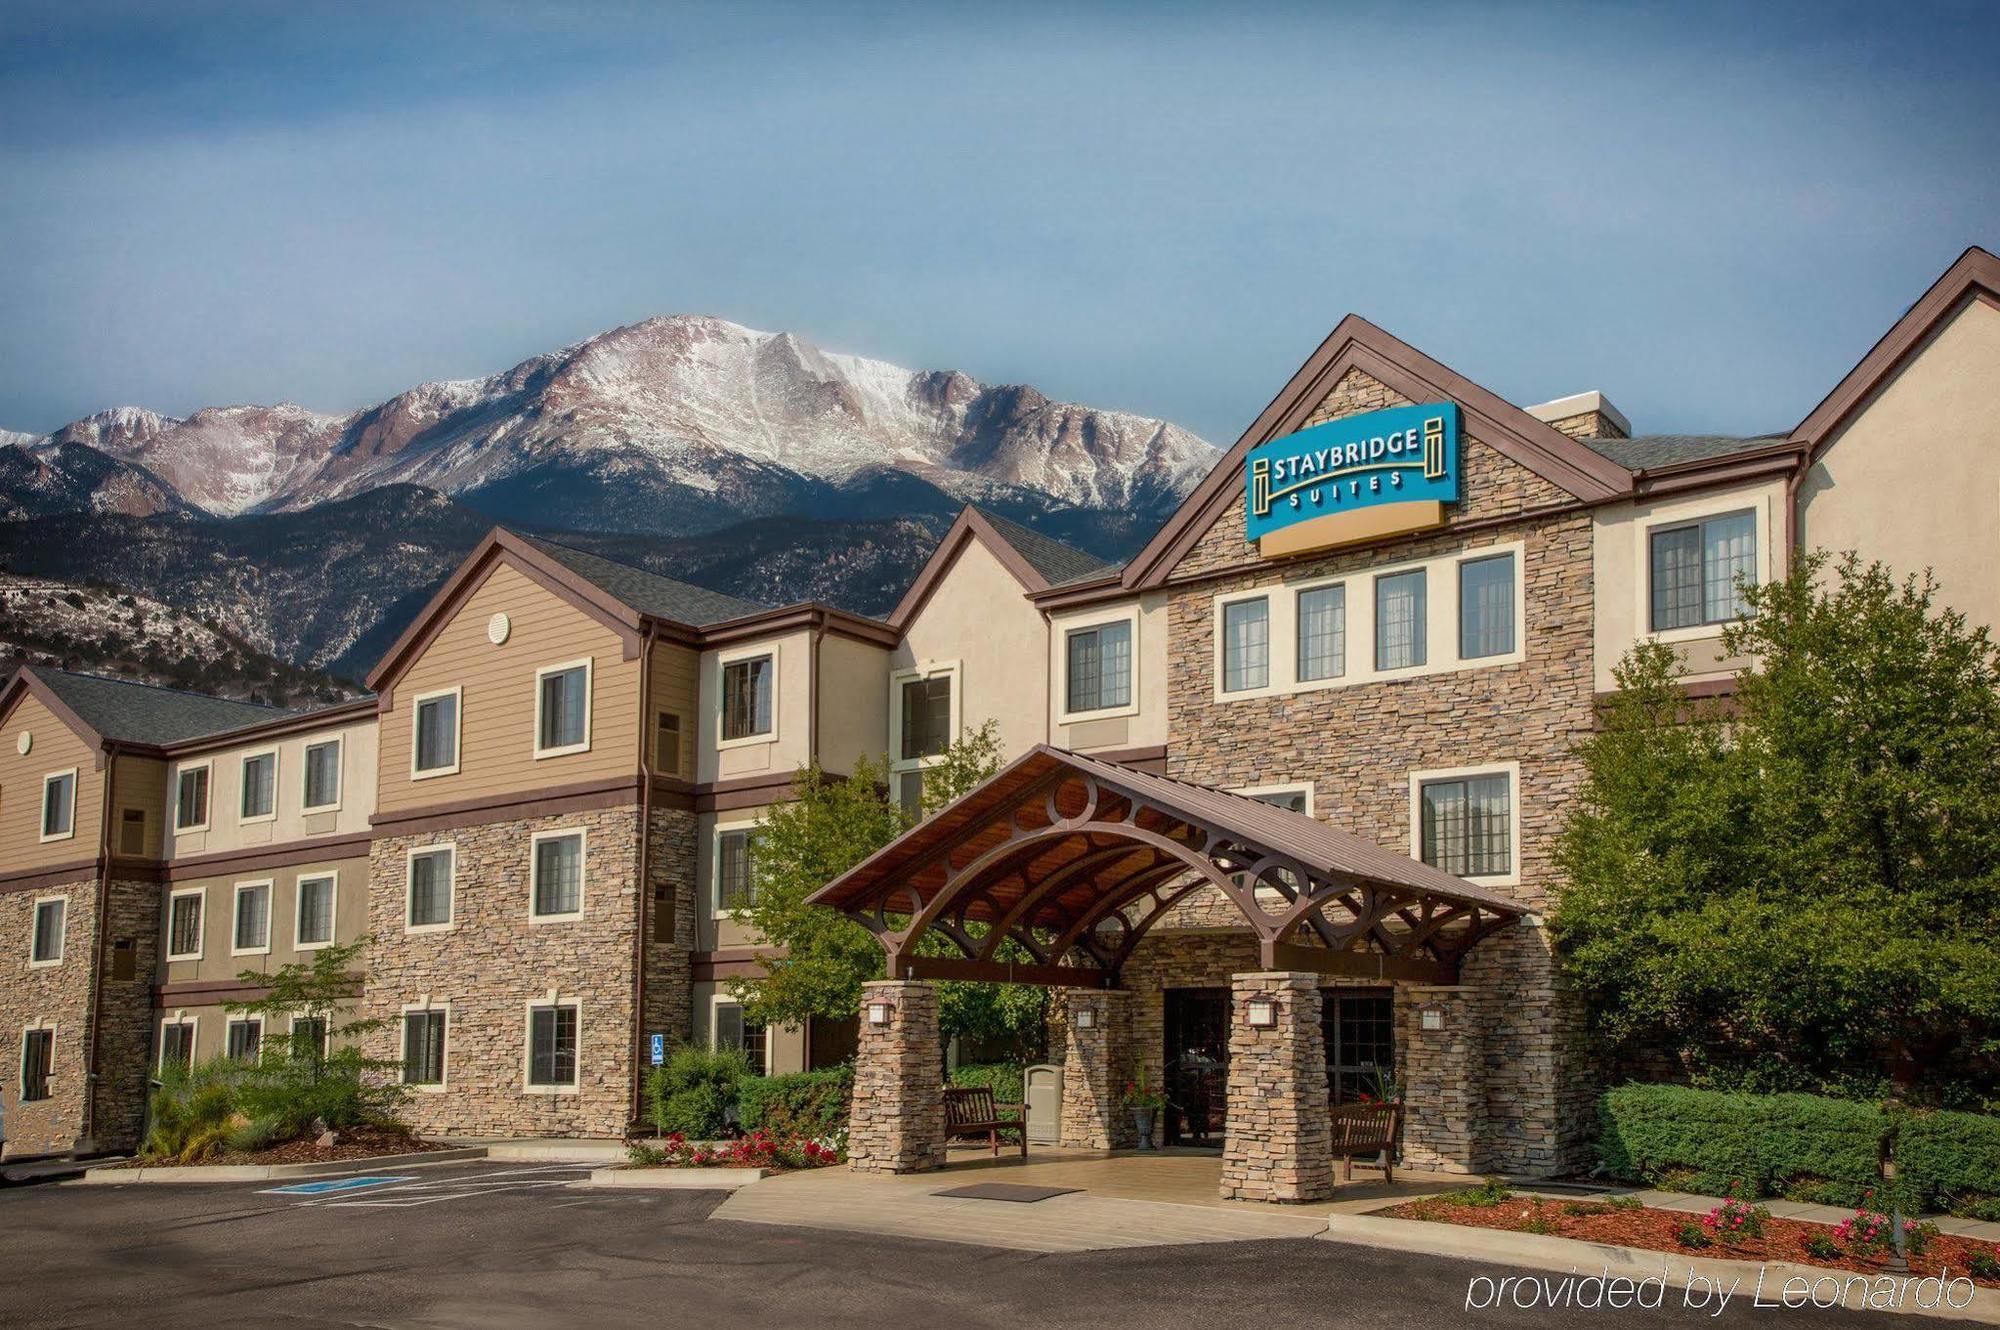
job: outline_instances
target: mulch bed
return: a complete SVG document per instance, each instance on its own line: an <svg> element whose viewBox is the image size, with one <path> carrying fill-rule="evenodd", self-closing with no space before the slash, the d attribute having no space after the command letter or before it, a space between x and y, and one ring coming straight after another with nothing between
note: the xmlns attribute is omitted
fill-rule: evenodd
<svg viewBox="0 0 2000 1330"><path fill-rule="evenodd" d="M1518 1232L1542 1232L1547 1235L1686 1255L1762 1262L1781 1261L1867 1273L1886 1273L1886 1256L1845 1250L1838 1257L1822 1258L1808 1254L1805 1243L1814 1235L1832 1238L1831 1226L1778 1218L1767 1220L1763 1238L1727 1241L1702 1227L1711 1244L1699 1249L1683 1245L1676 1236L1689 1222L1701 1228L1702 1214L1646 1208L1610 1208L1601 1203L1517 1196L1486 1207L1463 1204L1449 1194L1403 1204L1377 1213L1387 1216ZM1944 1234L1933 1240L1923 1257L1910 1260L1913 1273L1934 1276L1947 1268L1953 1277L1968 1276L1975 1254L2000 1257L1996 1245ZM2000 1278L1975 1278L1980 1286L2000 1288Z"/></svg>
<svg viewBox="0 0 2000 1330"><path fill-rule="evenodd" d="M318 1146L316 1137L307 1137L253 1152L220 1152L199 1162L198 1166L235 1165L279 1165L367 1159L379 1157L447 1150L455 1147L382 1128L360 1127L339 1132L337 1143L328 1149ZM136 1159L118 1167L166 1168L178 1166L176 1162Z"/></svg>

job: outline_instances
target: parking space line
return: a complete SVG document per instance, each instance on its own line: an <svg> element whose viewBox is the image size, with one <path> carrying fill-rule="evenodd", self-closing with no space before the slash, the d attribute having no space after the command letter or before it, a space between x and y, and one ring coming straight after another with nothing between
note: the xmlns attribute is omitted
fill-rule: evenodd
<svg viewBox="0 0 2000 1330"><path fill-rule="evenodd" d="M403 1180L368 1190L365 1194L351 1197L310 1197L299 1204L335 1208L404 1208L511 1192L565 1188L590 1170L590 1164L561 1164L527 1168L502 1170L420 1181Z"/></svg>

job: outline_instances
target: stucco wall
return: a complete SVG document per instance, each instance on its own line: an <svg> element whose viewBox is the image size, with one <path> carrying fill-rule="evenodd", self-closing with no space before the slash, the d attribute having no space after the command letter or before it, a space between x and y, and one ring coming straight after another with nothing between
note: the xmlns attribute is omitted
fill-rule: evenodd
<svg viewBox="0 0 2000 1330"><path fill-rule="evenodd" d="M160 956L168 957L171 899L184 893L199 893L202 900L201 956L193 959L163 959L163 981L168 984L229 981L245 970L269 973L293 961L309 960L313 949L297 949L298 880L335 875L335 942L348 943L368 929L370 869L366 855L248 872L175 881L158 888L162 905L159 914ZM236 887L267 882L272 887L268 953L233 953Z"/></svg>
<svg viewBox="0 0 2000 1330"><path fill-rule="evenodd" d="M172 857L180 858L282 844L314 837L367 834L376 801L377 765L377 722L371 716L355 723L245 744L180 759L170 764L164 789L165 821L173 827L179 772L206 765L209 769L209 809L206 830L173 833ZM341 743L338 807L308 813L304 809L305 749L334 739ZM245 757L275 751L277 755L274 819L245 822L241 819L242 771Z"/></svg>
<svg viewBox="0 0 2000 1330"><path fill-rule="evenodd" d="M703 652L699 695L700 727L699 780L706 782L793 772L810 759L811 634L801 631ZM721 680L725 664L768 653L774 655L776 680L770 734L746 740L726 741L721 738Z"/></svg>
<svg viewBox="0 0 2000 1330"><path fill-rule="evenodd" d="M1051 613L1048 634L1048 732L1054 745L1080 751L1161 745L1167 738L1168 601L1165 593L1153 592L1119 602ZM1133 656L1135 673L1132 706L1095 713L1067 713L1067 635L1071 630L1126 618L1134 622Z"/></svg>
<svg viewBox="0 0 2000 1330"><path fill-rule="evenodd" d="M980 542L969 540L907 627L904 641L890 654L890 672L957 661L961 693L958 704L960 730L977 730L988 718L997 721L1005 758L1011 758L1047 737L1048 687L1045 675L1031 664L1047 657L1047 628L1038 609L1025 598L1023 587Z"/></svg>

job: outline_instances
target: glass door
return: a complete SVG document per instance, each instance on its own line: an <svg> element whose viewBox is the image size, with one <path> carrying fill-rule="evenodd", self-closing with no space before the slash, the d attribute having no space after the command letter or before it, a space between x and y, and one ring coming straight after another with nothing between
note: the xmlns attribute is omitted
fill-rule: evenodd
<svg viewBox="0 0 2000 1330"><path fill-rule="evenodd" d="M1223 1144L1227 1107L1230 994L1227 988L1167 989L1165 996L1165 1095L1168 1101L1164 1131L1164 1144L1218 1148Z"/></svg>
<svg viewBox="0 0 2000 1330"><path fill-rule="evenodd" d="M1322 989L1323 1006L1322 1019L1331 1102L1337 1104L1356 1102L1364 1095L1380 1097L1382 1082L1393 1077L1393 999L1391 990L1361 989Z"/></svg>

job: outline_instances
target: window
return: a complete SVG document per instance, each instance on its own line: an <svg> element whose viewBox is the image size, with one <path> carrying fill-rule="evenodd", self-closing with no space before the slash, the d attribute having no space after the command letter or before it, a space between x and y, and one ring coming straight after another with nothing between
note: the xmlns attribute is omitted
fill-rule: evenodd
<svg viewBox="0 0 2000 1330"><path fill-rule="evenodd" d="M528 1067L528 1084L532 1087L563 1088L577 1085L578 1007L572 1003L531 1007Z"/></svg>
<svg viewBox="0 0 2000 1330"><path fill-rule="evenodd" d="M147 849L146 826L146 817L143 809L121 809L120 819L119 850L120 855L134 857L144 855Z"/></svg>
<svg viewBox="0 0 2000 1330"><path fill-rule="evenodd" d="M206 764L198 767L184 768L177 773L175 807L175 829L182 832L205 829L209 820L209 792L210 766Z"/></svg>
<svg viewBox="0 0 2000 1330"><path fill-rule="evenodd" d="M303 800L304 808L310 810L336 807L340 801L340 771L343 745L338 739L308 745L304 752L305 779Z"/></svg>
<svg viewBox="0 0 2000 1330"><path fill-rule="evenodd" d="M1322 990L1325 1017L1322 1026L1330 1088L1335 1103L1350 1103L1382 1093L1383 1081L1393 1079L1394 1059L1393 1044L1394 1006L1392 993L1382 992L1337 993Z"/></svg>
<svg viewBox="0 0 2000 1330"><path fill-rule="evenodd" d="M66 919L66 897L52 897L37 900L34 906L30 961L33 966L55 966L63 960Z"/></svg>
<svg viewBox="0 0 2000 1330"><path fill-rule="evenodd" d="M913 817L921 815L924 784L924 769L917 769L896 773L895 778L896 803L901 810Z"/></svg>
<svg viewBox="0 0 2000 1330"><path fill-rule="evenodd" d="M655 764L657 774L677 777L684 774L682 745L682 731L681 716L672 712L661 712L657 714Z"/></svg>
<svg viewBox="0 0 2000 1330"><path fill-rule="evenodd" d="M753 832L748 829L725 829L717 831L716 880L717 913L724 913L747 908L756 901Z"/></svg>
<svg viewBox="0 0 2000 1330"><path fill-rule="evenodd" d="M337 878L332 875L299 878L297 886L297 907L295 937L296 948L303 950L326 946L333 941L337 893Z"/></svg>
<svg viewBox="0 0 2000 1330"><path fill-rule="evenodd" d="M50 1029L32 1029L24 1032L21 1071L21 1103L47 1100L51 1094L50 1083L53 1077L54 1047L55 1030Z"/></svg>
<svg viewBox="0 0 2000 1330"><path fill-rule="evenodd" d="M535 836L532 841L532 915L537 918L574 917L582 912L584 832L575 831Z"/></svg>
<svg viewBox="0 0 2000 1330"><path fill-rule="evenodd" d="M268 952L270 944L270 907L271 883L241 884L235 888L235 912L232 954Z"/></svg>
<svg viewBox="0 0 2000 1330"><path fill-rule="evenodd" d="M1512 653L1515 649L1515 561L1512 553L1464 561L1459 567L1460 658L1471 659Z"/></svg>
<svg viewBox="0 0 2000 1330"><path fill-rule="evenodd" d="M328 1023L326 1018L317 1016L293 1017L290 1032L290 1053L293 1058L317 1062L324 1059L329 1049Z"/></svg>
<svg viewBox="0 0 2000 1330"><path fill-rule="evenodd" d="M1264 790L1241 791L1245 797L1293 812L1311 814L1311 787L1302 785L1293 787L1283 787Z"/></svg>
<svg viewBox="0 0 2000 1330"><path fill-rule="evenodd" d="M767 1048L766 1026L745 1021L743 1007L734 1002L718 1002L714 1008L713 1046L717 1049L740 1049L745 1055L753 1072L762 1076L766 1070Z"/></svg>
<svg viewBox="0 0 2000 1330"><path fill-rule="evenodd" d="M586 750L589 746L590 665L587 661L551 668L538 673L536 756L549 756Z"/></svg>
<svg viewBox="0 0 2000 1330"><path fill-rule="evenodd" d="M74 820L77 774L75 770L71 770L46 776L44 780L41 839L45 841L68 838L74 834Z"/></svg>
<svg viewBox="0 0 2000 1330"><path fill-rule="evenodd" d="M447 928L452 922L453 886L455 851L450 847L433 847L411 852L408 861L407 928Z"/></svg>
<svg viewBox="0 0 2000 1330"><path fill-rule="evenodd" d="M900 733L899 760L910 761L942 755L950 744L953 676L950 672L903 680L899 685Z"/></svg>
<svg viewBox="0 0 2000 1330"><path fill-rule="evenodd" d="M1297 598L1297 680L1305 682L1341 677L1345 672L1345 585L1308 588L1299 592Z"/></svg>
<svg viewBox="0 0 2000 1330"><path fill-rule="evenodd" d="M1132 704L1132 622L1127 620L1070 631L1066 636L1066 711L1077 713L1126 707Z"/></svg>
<svg viewBox="0 0 2000 1330"><path fill-rule="evenodd" d="M1740 512L1650 531L1651 627L1656 631L1723 623L1742 617L1747 609L1736 581L1754 583L1757 573L1755 514Z"/></svg>
<svg viewBox="0 0 2000 1330"><path fill-rule="evenodd" d="M430 776L450 774L458 770L459 722L459 692L456 689L419 698L414 704L413 776Z"/></svg>
<svg viewBox="0 0 2000 1330"><path fill-rule="evenodd" d="M1223 608L1223 691L1232 692L1266 688L1269 683L1269 609L1267 600L1262 597L1226 603Z"/></svg>
<svg viewBox="0 0 2000 1330"><path fill-rule="evenodd" d="M247 821L273 817L275 812L275 775L277 758L274 752L242 758L242 790L240 812L242 820Z"/></svg>
<svg viewBox="0 0 2000 1330"><path fill-rule="evenodd" d="M172 893L169 902L167 960L200 959L202 955L202 931L205 893L200 889Z"/></svg>
<svg viewBox="0 0 2000 1330"><path fill-rule="evenodd" d="M722 671L722 738L725 742L769 734L772 729L772 694L775 657L768 654L725 664Z"/></svg>
<svg viewBox="0 0 2000 1330"><path fill-rule="evenodd" d="M161 1028L159 1065L162 1071L172 1067L188 1068L192 1065L195 1045L196 1025L191 1021L182 1020L165 1022Z"/></svg>
<svg viewBox="0 0 2000 1330"><path fill-rule="evenodd" d="M1376 622L1375 669L1383 671L1423 666L1427 661L1426 616L1427 612L1426 574L1422 568L1376 578Z"/></svg>
<svg viewBox="0 0 2000 1330"><path fill-rule="evenodd" d="M1460 778L1425 781L1420 785L1421 855L1423 861L1452 874L1467 877L1504 875L1512 872L1512 807L1510 775L1498 773Z"/></svg>
<svg viewBox="0 0 2000 1330"><path fill-rule="evenodd" d="M442 1086L445 1081L446 1041L448 1014L444 1009L407 1010L404 1015L402 1081L406 1084L420 1086Z"/></svg>
<svg viewBox="0 0 2000 1330"><path fill-rule="evenodd" d="M226 1028L226 1055L232 1059L254 1061L259 1057L261 1046L262 1022L259 1018L230 1019Z"/></svg>

